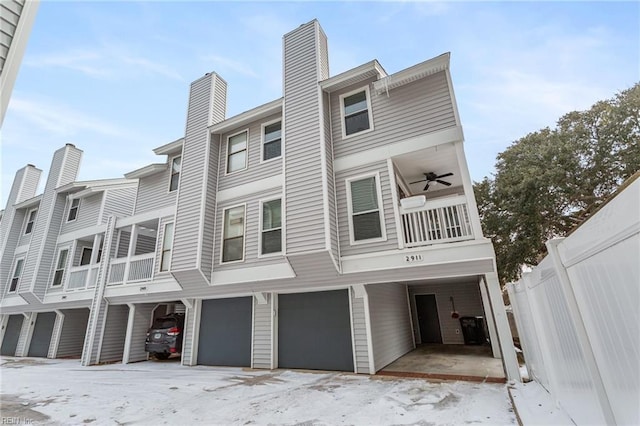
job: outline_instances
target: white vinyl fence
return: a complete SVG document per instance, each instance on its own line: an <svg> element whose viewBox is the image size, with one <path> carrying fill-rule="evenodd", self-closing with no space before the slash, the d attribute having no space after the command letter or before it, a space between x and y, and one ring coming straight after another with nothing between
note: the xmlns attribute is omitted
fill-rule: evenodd
<svg viewBox="0 0 640 426"><path fill-rule="evenodd" d="M567 238L547 241L549 254L532 272L524 274L521 280L507 285L527 367L532 378L542 385L577 425L598 424L640 425L640 180L637 173L634 180Z"/></svg>

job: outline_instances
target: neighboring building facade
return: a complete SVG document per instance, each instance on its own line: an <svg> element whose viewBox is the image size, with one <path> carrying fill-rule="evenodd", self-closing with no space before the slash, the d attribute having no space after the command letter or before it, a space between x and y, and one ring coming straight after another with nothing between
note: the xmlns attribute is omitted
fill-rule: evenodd
<svg viewBox="0 0 640 426"><path fill-rule="evenodd" d="M330 78L326 37L315 19L284 36L284 97L226 119L226 82L213 72L191 83L185 137L153 150L165 160L126 174L124 179L75 182L81 151L70 145L56 151L43 195L35 194L40 171L31 165L18 171L0 226L1 236L2 354L22 356L80 356L84 365L115 361L129 362L145 360L144 337L153 316L184 310L186 317L182 364L319 369L373 374L422 343L464 344L459 321L450 314L485 316L494 356L503 358L508 379L520 380L500 291L491 241L483 237L463 148L463 137L449 72L448 53L388 76L376 60Z"/></svg>

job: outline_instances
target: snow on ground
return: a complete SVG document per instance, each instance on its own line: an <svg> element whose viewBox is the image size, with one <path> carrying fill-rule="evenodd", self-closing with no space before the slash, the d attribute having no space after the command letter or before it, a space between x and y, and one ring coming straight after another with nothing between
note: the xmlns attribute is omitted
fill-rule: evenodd
<svg viewBox="0 0 640 426"><path fill-rule="evenodd" d="M424 380L374 377L344 373L308 372L282 370L268 371L198 366L194 367L181 366L177 360L81 367L79 360L1 357L0 362L2 419L22 420L22 423L71 425L76 424L223 425L265 424L312 425L348 424L363 425L459 425L467 423L498 425L517 424L509 398L506 385L463 382L429 382Z"/></svg>

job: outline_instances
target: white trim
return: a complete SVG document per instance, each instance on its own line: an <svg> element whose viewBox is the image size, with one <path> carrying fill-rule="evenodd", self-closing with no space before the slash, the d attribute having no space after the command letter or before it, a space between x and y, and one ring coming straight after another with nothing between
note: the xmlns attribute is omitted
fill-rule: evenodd
<svg viewBox="0 0 640 426"><path fill-rule="evenodd" d="M155 219L163 218L168 217L175 217L176 209L176 205L172 205L166 207L122 218L116 218L116 222L115 227L120 228L126 227L131 225L148 221Z"/></svg>
<svg viewBox="0 0 640 426"><path fill-rule="evenodd" d="M41 194L25 200L14 204L13 207L16 210L24 208L29 208L33 206L38 207L43 198L43 194ZM24 183L25 182L21 183L21 191L22 189L22 185L23 187Z"/></svg>
<svg viewBox="0 0 640 426"><path fill-rule="evenodd" d="M158 273L166 272L170 272L172 263L173 251L175 232L175 221L173 220L162 223L162 227L158 227L162 229L162 239L159 241L160 245L159 262L158 269ZM168 261L168 268L165 270L162 269L163 263L163 257L165 249L165 240L166 230L169 225L173 226L170 252L170 257Z"/></svg>
<svg viewBox="0 0 640 426"><path fill-rule="evenodd" d="M24 321L23 322L21 330L21 335L26 326L26 335L24 340L24 344L20 348L20 339L18 340L18 344L15 356L21 357L28 356L28 354L32 339L35 326L37 320L38 312L31 312L22 314L25 316L26 325Z"/></svg>
<svg viewBox="0 0 640 426"><path fill-rule="evenodd" d="M184 142L184 137L153 149L153 152L157 155L169 155L176 152L179 148L181 152Z"/></svg>
<svg viewBox="0 0 640 426"><path fill-rule="evenodd" d="M104 334L106 327L108 316L108 312L110 305L106 300L104 310L102 324L101 324L97 350L96 353L95 364L99 364L103 345ZM91 363L91 352L89 355L89 366ZM93 352L93 344L90 351ZM95 339L95 334L92 338Z"/></svg>
<svg viewBox="0 0 640 426"><path fill-rule="evenodd" d="M359 81L370 78L382 78L388 76L376 59L371 61L320 82L320 86L324 91L331 92L353 84L352 81L359 79Z"/></svg>
<svg viewBox="0 0 640 426"><path fill-rule="evenodd" d="M60 235L57 239L56 243L59 244L69 243L76 239L78 239L100 233L104 233L106 230L106 224L101 224L79 229L81 230L65 233Z"/></svg>
<svg viewBox="0 0 640 426"><path fill-rule="evenodd" d="M395 167L392 160L389 158L387 161L388 172L390 183L391 193L393 205L394 221L395 221L397 237L398 248L403 250L404 246L404 242L403 227L402 223L398 204L400 200L399 195L397 189L398 184L396 180L396 174Z"/></svg>
<svg viewBox="0 0 640 426"><path fill-rule="evenodd" d="M404 154L422 150L431 147L457 141L461 141L463 136L461 127L457 126L435 132L433 132L368 150L364 152L360 152L337 158L334 164L334 171L338 172L362 166L379 161L385 161L390 158Z"/></svg>
<svg viewBox="0 0 640 426"><path fill-rule="evenodd" d="M356 375L358 373L357 362L357 357L355 339L354 321L353 314L353 291L351 287L347 287L347 292L349 305L349 309L350 329L352 349L353 367L353 371Z"/></svg>
<svg viewBox="0 0 640 426"><path fill-rule="evenodd" d="M245 255L247 231L247 202L237 204L223 208L222 217L221 239L220 244L220 251L219 264L224 265L245 262ZM243 242L242 259L231 261L223 262L224 252L225 231L226 217L226 213L228 210L236 208L242 206L244 210L243 215ZM212 284L214 280L212 275Z"/></svg>
<svg viewBox="0 0 640 426"><path fill-rule="evenodd" d="M194 316L193 322L193 326L191 332L192 334L191 351L189 362L189 365L197 365L197 358L199 346L199 334L201 319L202 299L194 299L192 313ZM184 347L184 340L183 345Z"/></svg>
<svg viewBox="0 0 640 426"><path fill-rule="evenodd" d="M216 199L218 203L222 203L232 199L243 198L253 194L266 192L275 189L284 185L284 177L282 173L265 178L253 181L222 190L217 193Z"/></svg>
<svg viewBox="0 0 640 426"><path fill-rule="evenodd" d="M357 245L385 241L387 241L385 219L384 221L385 215L381 190L380 171L356 176L345 179L347 199L348 218L348 222L350 245ZM367 179L372 177L375 178L378 206L378 212L381 229L381 236L379 237L361 240L356 241L354 237L353 214L351 186L351 182Z"/></svg>
<svg viewBox="0 0 640 426"><path fill-rule="evenodd" d="M57 252L53 266L51 274L47 288L63 288L65 283L66 275L68 271L69 267L69 263L73 256L68 255L73 251L71 249L75 243L75 242L70 245L59 246ZM66 263L63 270L60 284L54 285L55 275L58 269L57 266L59 262L61 253L61 252L67 249L67 256Z"/></svg>
<svg viewBox="0 0 640 426"><path fill-rule="evenodd" d="M55 187L57 188L61 186L61 181L66 165L69 154L68 152L69 148L69 144L66 144L64 148L64 155L63 155L61 164L58 170L58 174Z"/></svg>
<svg viewBox="0 0 640 426"><path fill-rule="evenodd" d="M340 113L340 117L342 137L343 140L370 132L374 130L374 126L372 110L370 90L368 83L367 85L340 95L339 98ZM366 96L367 108L369 123L369 129L364 130L347 135L346 132L346 127L344 105L344 98L360 93L360 92L364 91Z"/></svg>
<svg viewBox="0 0 640 426"><path fill-rule="evenodd" d="M125 178L130 179L138 179L156 174L166 170L167 168L167 163L154 163L143 167L130 172L124 174Z"/></svg>
<svg viewBox="0 0 640 426"><path fill-rule="evenodd" d="M280 98L265 104L264 104L215 124L209 127L210 133L220 134L259 120L282 111L284 98ZM284 71L282 74L284 84Z"/></svg>
<svg viewBox="0 0 640 426"><path fill-rule="evenodd" d="M271 318L271 363L270 365L271 369L277 368L278 364L278 335L277 331L278 327L278 317L277 313L278 309L278 298L277 293L271 291L271 312L270 310Z"/></svg>
<svg viewBox="0 0 640 426"><path fill-rule="evenodd" d="M249 155L249 139L250 135L249 132L249 128L244 129L244 130L228 135L226 139L225 160L224 176L230 175L244 171L248 169ZM245 164L244 168L240 169L230 172L228 171L229 149L229 143L231 138L239 135L246 132Z"/></svg>
<svg viewBox="0 0 640 426"><path fill-rule="evenodd" d="M26 253L19 255L15 255L12 264L11 273L9 274L9 278L7 284L7 289L6 294L17 294L18 290L20 286L20 283L24 274L24 270L26 262ZM22 266L18 280L16 287L13 291L10 291L11 287L11 283L15 276L16 268L19 260L23 260Z"/></svg>
<svg viewBox="0 0 640 426"><path fill-rule="evenodd" d="M133 303L127 303L128 309L129 307L127 324L125 336L125 341L123 353L122 364L128 364L130 356L134 325L135 319L136 309L136 305Z"/></svg>
<svg viewBox="0 0 640 426"><path fill-rule="evenodd" d="M35 229L36 221L38 216L37 214L39 207L39 206L31 208L30 208L25 216L25 217L22 229L23 231L21 235L21 237L25 235L32 235ZM26 234L26 229L29 222L29 218L32 212L36 211L36 215L33 222L33 225L30 232Z"/></svg>
<svg viewBox="0 0 640 426"><path fill-rule="evenodd" d="M403 284L405 285L408 314L409 314L409 321L410 325L413 344L413 347L415 350L416 346L416 339L414 323L412 315L413 315L412 307L411 306L410 296L409 285L407 284Z"/></svg>
<svg viewBox="0 0 640 426"><path fill-rule="evenodd" d="M66 211L66 219L65 223L71 223L77 221L79 213L81 202L81 198L72 198L70 195L68 198L68 208ZM76 207L76 213L73 219L70 220L69 218L71 211L74 207L73 208L73 204L76 200L78 203Z"/></svg>
<svg viewBox="0 0 640 426"><path fill-rule="evenodd" d="M56 318L54 322L54 326L52 332L52 336L49 347L48 352L47 358L54 359L56 358L57 353L61 336L62 329L64 325L65 315L60 309L55 309L52 311L56 313Z"/></svg>
<svg viewBox="0 0 640 426"><path fill-rule="evenodd" d="M373 351L373 341L370 309L368 293L366 290L366 287L363 286L364 291L363 300L365 319L365 330L367 338L367 346L369 369L369 374L372 375L376 373L374 352Z"/></svg>
<svg viewBox="0 0 640 426"><path fill-rule="evenodd" d="M319 114L320 152L321 178L323 214L324 222L325 247L331 254L331 225L329 209L327 159L326 144L326 136L324 130L324 119L325 121L323 102L323 93L319 86L317 90ZM317 56L317 63L319 63L320 48L316 48ZM320 34L316 34L317 39ZM339 269L336 264L336 269ZM317 26L316 31L318 32Z"/></svg>
<svg viewBox="0 0 640 426"><path fill-rule="evenodd" d="M288 262L279 263L259 266L247 267L241 269L223 270L214 270L212 274L212 283L213 287L231 284L237 284L251 282L259 282L288 279L297 277L291 266ZM230 262L234 264L239 262Z"/></svg>
<svg viewBox="0 0 640 426"><path fill-rule="evenodd" d="M451 101L453 108L454 115L457 126L462 126L461 121L459 115L459 113L453 86L452 81L450 70L448 66L446 67L445 74L449 90Z"/></svg>
<svg viewBox="0 0 640 426"><path fill-rule="evenodd" d="M255 334L255 330L256 318L255 311L257 303L256 302L256 297L251 297L252 304L251 313L251 345L250 352L251 356L250 357L250 368L254 369L254 352Z"/></svg>
<svg viewBox="0 0 640 426"><path fill-rule="evenodd" d="M104 211L106 206L107 197L108 199L110 192L110 190L105 190L101 198L100 206L98 214L97 223L100 224L103 222L104 215ZM135 211L136 201L137 203L137 189L136 192L136 197L135 197L133 202L132 211Z"/></svg>
<svg viewBox="0 0 640 426"><path fill-rule="evenodd" d="M374 83L374 89L378 95L393 89L410 83L441 71L447 70L449 66L450 53L448 52L390 75L382 78Z"/></svg>
<svg viewBox="0 0 640 426"><path fill-rule="evenodd" d="M281 195L260 199L259 202L259 213L258 236L258 258L279 257L283 255L282 247L283 243L284 235L283 231L282 208L282 199ZM264 203L269 202L275 200L280 200L281 216L281 223L280 227L281 237L281 250L277 252L262 254L262 236L265 231L263 228L263 207ZM273 228L266 231L272 231L278 228Z"/></svg>
<svg viewBox="0 0 640 426"><path fill-rule="evenodd" d="M282 138L284 131L282 124L282 116L280 118L268 121L261 124L260 145L260 164L266 163L282 158ZM265 160L264 157L265 133L265 128L271 125L279 122L281 123L281 128L280 143L281 153L279 156L275 157Z"/></svg>

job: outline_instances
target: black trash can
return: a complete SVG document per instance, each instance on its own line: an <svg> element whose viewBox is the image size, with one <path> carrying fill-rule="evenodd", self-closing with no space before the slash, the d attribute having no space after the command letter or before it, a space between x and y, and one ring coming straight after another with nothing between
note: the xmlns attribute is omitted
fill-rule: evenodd
<svg viewBox="0 0 640 426"><path fill-rule="evenodd" d="M486 343L486 337L484 329L484 320L483 316L477 316L473 317L468 316L459 318L464 338L464 343L467 345L480 345Z"/></svg>

